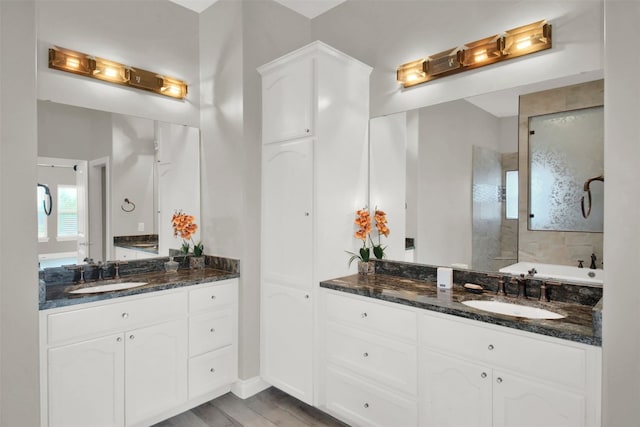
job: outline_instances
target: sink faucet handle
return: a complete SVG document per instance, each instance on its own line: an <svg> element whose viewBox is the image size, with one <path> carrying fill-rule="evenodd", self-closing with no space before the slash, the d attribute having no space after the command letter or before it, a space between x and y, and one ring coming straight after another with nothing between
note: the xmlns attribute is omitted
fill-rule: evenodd
<svg viewBox="0 0 640 427"><path fill-rule="evenodd" d="M493 274L487 274L487 277L492 278L498 279L498 288L496 292L496 294L505 296L506 292L504 286L505 282L504 277L503 275Z"/></svg>
<svg viewBox="0 0 640 427"><path fill-rule="evenodd" d="M109 261L110 264L111 262L114 266L115 271L114 276L115 280L116 279L120 278L119 269L121 265L125 265L128 264L128 261L119 260L115 260L113 261Z"/></svg>
<svg viewBox="0 0 640 427"><path fill-rule="evenodd" d="M540 290L539 301L543 302L547 302L551 300L550 299L547 292L547 286L561 286L562 284L561 282L553 281L543 281L540 287Z"/></svg>
<svg viewBox="0 0 640 427"><path fill-rule="evenodd" d="M513 284L517 284L517 298L522 298L523 296L526 300L526 286L528 282L528 280L525 276L525 274L520 274L516 277L512 277L510 281Z"/></svg>
<svg viewBox="0 0 640 427"><path fill-rule="evenodd" d="M584 260L577 260L578 264L578 268L584 268L584 264L583 266Z"/></svg>
<svg viewBox="0 0 640 427"><path fill-rule="evenodd" d="M78 265L72 264L74 265L65 265L64 268L71 271L79 271L80 276L78 282L81 283L85 283L84 272L84 265Z"/></svg>

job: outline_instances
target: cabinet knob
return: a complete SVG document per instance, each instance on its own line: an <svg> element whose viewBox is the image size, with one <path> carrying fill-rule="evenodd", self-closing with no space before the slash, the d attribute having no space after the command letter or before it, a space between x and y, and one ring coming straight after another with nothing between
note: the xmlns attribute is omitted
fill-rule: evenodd
<svg viewBox="0 0 640 427"><path fill-rule="evenodd" d="M305 129L305 132L308 133L310 132L310 129Z"/></svg>
<svg viewBox="0 0 640 427"><path fill-rule="evenodd" d="M310 214L309 212L305 212L305 214L303 214L307 217L311 215Z"/></svg>
<svg viewBox="0 0 640 427"><path fill-rule="evenodd" d="M305 294L305 299L309 299L310 298L309 294Z"/></svg>
<svg viewBox="0 0 640 427"><path fill-rule="evenodd" d="M480 376L482 377L480 378L484 378L483 379L487 377L487 373L486 372L482 372Z"/></svg>
<svg viewBox="0 0 640 427"><path fill-rule="evenodd" d="M366 318L368 316L366 312L363 312L361 315L362 318Z"/></svg>
<svg viewBox="0 0 640 427"><path fill-rule="evenodd" d="M369 404L368 403L364 403L363 407L365 408L369 408Z"/></svg>
<svg viewBox="0 0 640 427"><path fill-rule="evenodd" d="M122 312L122 318L124 319L128 318L129 314L128 316L128 313L124 312L123 314Z"/></svg>
<svg viewBox="0 0 640 427"><path fill-rule="evenodd" d="M500 377L499 376L496 380L497 383L499 384L503 382L503 379Z"/></svg>
<svg viewBox="0 0 640 427"><path fill-rule="evenodd" d="M212 333L216 332L215 331L215 328L211 328L210 331Z"/></svg>
<svg viewBox="0 0 640 427"><path fill-rule="evenodd" d="M215 295L211 295L211 299L214 300L216 299L216 296Z"/></svg>
<svg viewBox="0 0 640 427"><path fill-rule="evenodd" d="M494 345L490 344L488 347L488 350L494 350Z"/></svg>
<svg viewBox="0 0 640 427"><path fill-rule="evenodd" d="M363 354L363 358L364 356L365 358L369 356L368 352L366 352Z"/></svg>
<svg viewBox="0 0 640 427"><path fill-rule="evenodd" d="M117 337L116 340L117 342L121 342L122 340L122 338L121 337Z"/></svg>
<svg viewBox="0 0 640 427"><path fill-rule="evenodd" d="M214 368L210 368L210 372L213 373L215 373L215 369Z"/></svg>

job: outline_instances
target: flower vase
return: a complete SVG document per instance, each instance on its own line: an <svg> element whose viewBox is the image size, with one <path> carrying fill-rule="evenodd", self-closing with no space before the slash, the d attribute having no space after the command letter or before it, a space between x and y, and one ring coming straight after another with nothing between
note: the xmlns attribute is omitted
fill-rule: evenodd
<svg viewBox="0 0 640 427"><path fill-rule="evenodd" d="M176 273L178 269L179 265L179 263L175 261L174 260L172 255L169 260L170 261L168 261L164 263L165 271L171 273Z"/></svg>
<svg viewBox="0 0 640 427"><path fill-rule="evenodd" d="M193 256L189 257L189 264L191 269L204 269L205 267L205 257L203 256Z"/></svg>
<svg viewBox="0 0 640 427"><path fill-rule="evenodd" d="M358 264L358 273L362 275L369 275L374 274L375 270L375 263L372 261L359 261Z"/></svg>

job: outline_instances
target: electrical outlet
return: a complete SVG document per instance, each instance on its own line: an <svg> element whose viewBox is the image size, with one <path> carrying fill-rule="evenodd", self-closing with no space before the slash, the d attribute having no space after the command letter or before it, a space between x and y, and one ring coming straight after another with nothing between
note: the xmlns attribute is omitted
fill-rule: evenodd
<svg viewBox="0 0 640 427"><path fill-rule="evenodd" d="M138 225L138 231L143 232L145 227L144 222L139 222Z"/></svg>

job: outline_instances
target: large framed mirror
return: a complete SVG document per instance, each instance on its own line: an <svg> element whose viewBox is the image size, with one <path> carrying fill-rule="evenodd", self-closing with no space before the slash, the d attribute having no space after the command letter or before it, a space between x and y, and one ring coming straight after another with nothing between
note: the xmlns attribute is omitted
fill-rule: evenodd
<svg viewBox="0 0 640 427"><path fill-rule="evenodd" d="M168 255L170 249L179 249L182 242L173 236L171 217L178 210L200 217L200 134L197 128L125 115L38 100L38 251L41 268L87 262L140 259Z"/></svg>
<svg viewBox="0 0 640 427"><path fill-rule="evenodd" d="M527 132L529 115L523 118L519 102L522 94L542 93L531 116L602 105L601 80L596 83L593 97L590 88L565 90L568 83L582 83L564 80L536 84L468 98L371 119L370 126L370 205L386 211L391 233L382 243L387 245L385 252L387 259L494 272L520 261L528 261L577 266L577 259L588 259L591 253L602 259L602 233L585 233L596 235L591 238L580 233L527 230L529 206L528 200L529 170L521 165L528 160L528 142L522 135ZM570 103L560 95L555 96L555 91L573 93ZM583 183L581 181L574 202L579 206ZM544 108L545 99L548 104L563 103L563 109L552 105L550 110ZM599 195L593 194L594 210ZM602 151L602 138L598 143Z"/></svg>

